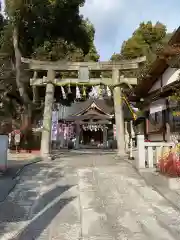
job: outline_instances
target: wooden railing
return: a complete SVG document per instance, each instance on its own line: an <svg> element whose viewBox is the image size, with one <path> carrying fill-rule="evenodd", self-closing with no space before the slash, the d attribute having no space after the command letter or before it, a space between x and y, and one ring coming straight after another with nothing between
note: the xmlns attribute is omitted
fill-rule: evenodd
<svg viewBox="0 0 180 240"><path fill-rule="evenodd" d="M156 167L160 158L169 153L174 145L174 143L172 142L145 142L144 135L138 135L137 138L137 153L135 157L136 165L136 167L137 169L154 168Z"/></svg>

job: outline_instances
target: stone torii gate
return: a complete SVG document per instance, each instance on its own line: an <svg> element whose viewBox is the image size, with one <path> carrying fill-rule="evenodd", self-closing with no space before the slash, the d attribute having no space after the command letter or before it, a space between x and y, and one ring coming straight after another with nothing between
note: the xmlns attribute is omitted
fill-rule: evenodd
<svg viewBox="0 0 180 240"><path fill-rule="evenodd" d="M101 84L113 87L114 104L116 127L116 134L118 150L118 155L125 155L124 123L122 105L122 99L121 84L127 84L129 87L137 84L137 78L125 78L119 73L123 70L137 69L140 63L144 62L147 58L143 57L135 59L131 60L124 60L116 62L69 62L63 61L55 62L34 60L30 59L22 58L21 62L28 64L30 69L34 71L34 75L30 82L31 86L46 86L45 105L44 109L43 124L41 144L41 155L46 156L50 154L51 129L52 125L52 109L54 100L54 96L55 86L62 86L67 84L71 84L92 85L99 85ZM58 70L58 72L63 71L78 71L78 79L71 78L61 79L56 79L55 75ZM90 78L90 71L102 71L112 71L112 78ZM46 71L47 75L42 78L38 78L37 72L42 70Z"/></svg>

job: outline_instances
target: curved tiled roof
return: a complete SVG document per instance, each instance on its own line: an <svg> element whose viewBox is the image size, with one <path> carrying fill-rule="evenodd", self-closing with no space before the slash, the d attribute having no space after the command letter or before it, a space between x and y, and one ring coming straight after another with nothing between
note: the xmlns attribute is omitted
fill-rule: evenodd
<svg viewBox="0 0 180 240"><path fill-rule="evenodd" d="M112 114L113 116L114 112L114 108L112 100L111 103L112 104L108 103L108 100L100 99L89 99L83 102L76 102L71 105L71 107L68 107L62 106L62 108L60 111L64 109L64 113L62 114L61 112L59 115L59 119L63 120L67 120L71 121L77 119L81 119L77 116L80 115L87 111L90 106L94 103L99 109L102 113L102 115L100 112L99 117L98 116L99 115L94 112L94 114L91 110L86 114L86 118L93 118L93 115L95 115L95 113L99 119L109 119ZM124 101L123 106L124 118L130 120L132 119L132 114L129 108L125 102ZM85 115L81 118L84 119Z"/></svg>
<svg viewBox="0 0 180 240"><path fill-rule="evenodd" d="M79 115L80 114L87 110L94 102L95 104L104 114L109 115L113 114L113 106L108 106L110 105L106 104L106 100L102 99L87 99L89 100L78 102L73 103L70 107L62 106L62 108L60 108L59 114L59 118L64 120L70 117L71 116Z"/></svg>
<svg viewBox="0 0 180 240"><path fill-rule="evenodd" d="M83 102L82 101L79 105L80 107L78 111L77 110L75 114L72 115L77 115L81 114L85 111L94 103L99 109L101 111L105 114L110 115L111 115L113 111L113 107L112 106L108 106L105 101L107 100L101 99L88 99L87 101Z"/></svg>

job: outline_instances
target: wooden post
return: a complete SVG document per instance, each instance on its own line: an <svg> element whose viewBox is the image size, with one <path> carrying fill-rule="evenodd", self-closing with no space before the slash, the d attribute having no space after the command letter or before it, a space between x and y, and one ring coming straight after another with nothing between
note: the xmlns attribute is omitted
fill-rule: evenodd
<svg viewBox="0 0 180 240"><path fill-rule="evenodd" d="M52 70L48 70L47 78L48 80L46 87L45 104L44 108L43 125L41 141L41 155L44 157L48 156L50 153L51 137L52 119L52 111L54 99L54 92L55 88L52 82L54 80L55 76L55 72Z"/></svg>
<svg viewBox="0 0 180 240"><path fill-rule="evenodd" d="M106 148L107 148L107 128L105 124L103 127L103 147Z"/></svg>
<svg viewBox="0 0 180 240"><path fill-rule="evenodd" d="M76 136L75 149L79 149L80 145L79 147L80 141L80 124L78 123L76 123Z"/></svg>
<svg viewBox="0 0 180 240"><path fill-rule="evenodd" d="M135 158L136 162L135 162L136 164L136 168L139 169L144 169L145 167L145 146L144 139L144 135L138 135L137 138L137 148L138 152L136 160Z"/></svg>
<svg viewBox="0 0 180 240"><path fill-rule="evenodd" d="M124 127L124 121L122 105L122 95L120 86L116 86L118 87L115 87L113 92L114 98L114 107L115 113L116 131L116 135L118 151L118 155L120 156L124 156L125 154L125 144ZM113 84L117 84L120 83L119 72L119 70L117 69L113 69L112 74Z"/></svg>
<svg viewBox="0 0 180 240"><path fill-rule="evenodd" d="M130 143L129 154L129 158L130 160L134 160L133 153L133 143L134 131L133 126L133 122L131 119L130 124Z"/></svg>
<svg viewBox="0 0 180 240"><path fill-rule="evenodd" d="M125 148L126 154L129 150L129 136L128 127L128 123L126 120L124 124L125 130Z"/></svg>

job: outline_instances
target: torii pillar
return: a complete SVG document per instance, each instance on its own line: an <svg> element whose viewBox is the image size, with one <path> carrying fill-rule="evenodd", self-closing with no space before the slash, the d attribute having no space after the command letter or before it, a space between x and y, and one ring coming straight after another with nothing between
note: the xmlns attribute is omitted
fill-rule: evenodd
<svg viewBox="0 0 180 240"><path fill-rule="evenodd" d="M123 111L122 106L123 108L122 99L122 95L121 86L116 86L113 91L114 103L115 118L116 128L116 132L117 148L118 152L116 153L120 156L124 156L125 154L125 143L124 124L124 120ZM115 85L121 82L121 80L119 74L119 69L113 69L112 72L112 76L113 84Z"/></svg>
<svg viewBox="0 0 180 240"><path fill-rule="evenodd" d="M55 87L53 83L53 82L55 78L55 71L51 69L52 70L48 70L47 75L46 93L45 98L43 121L42 135L41 138L41 155L42 157L46 157L49 155L51 146L51 138L52 120L52 112L54 99L54 95Z"/></svg>

